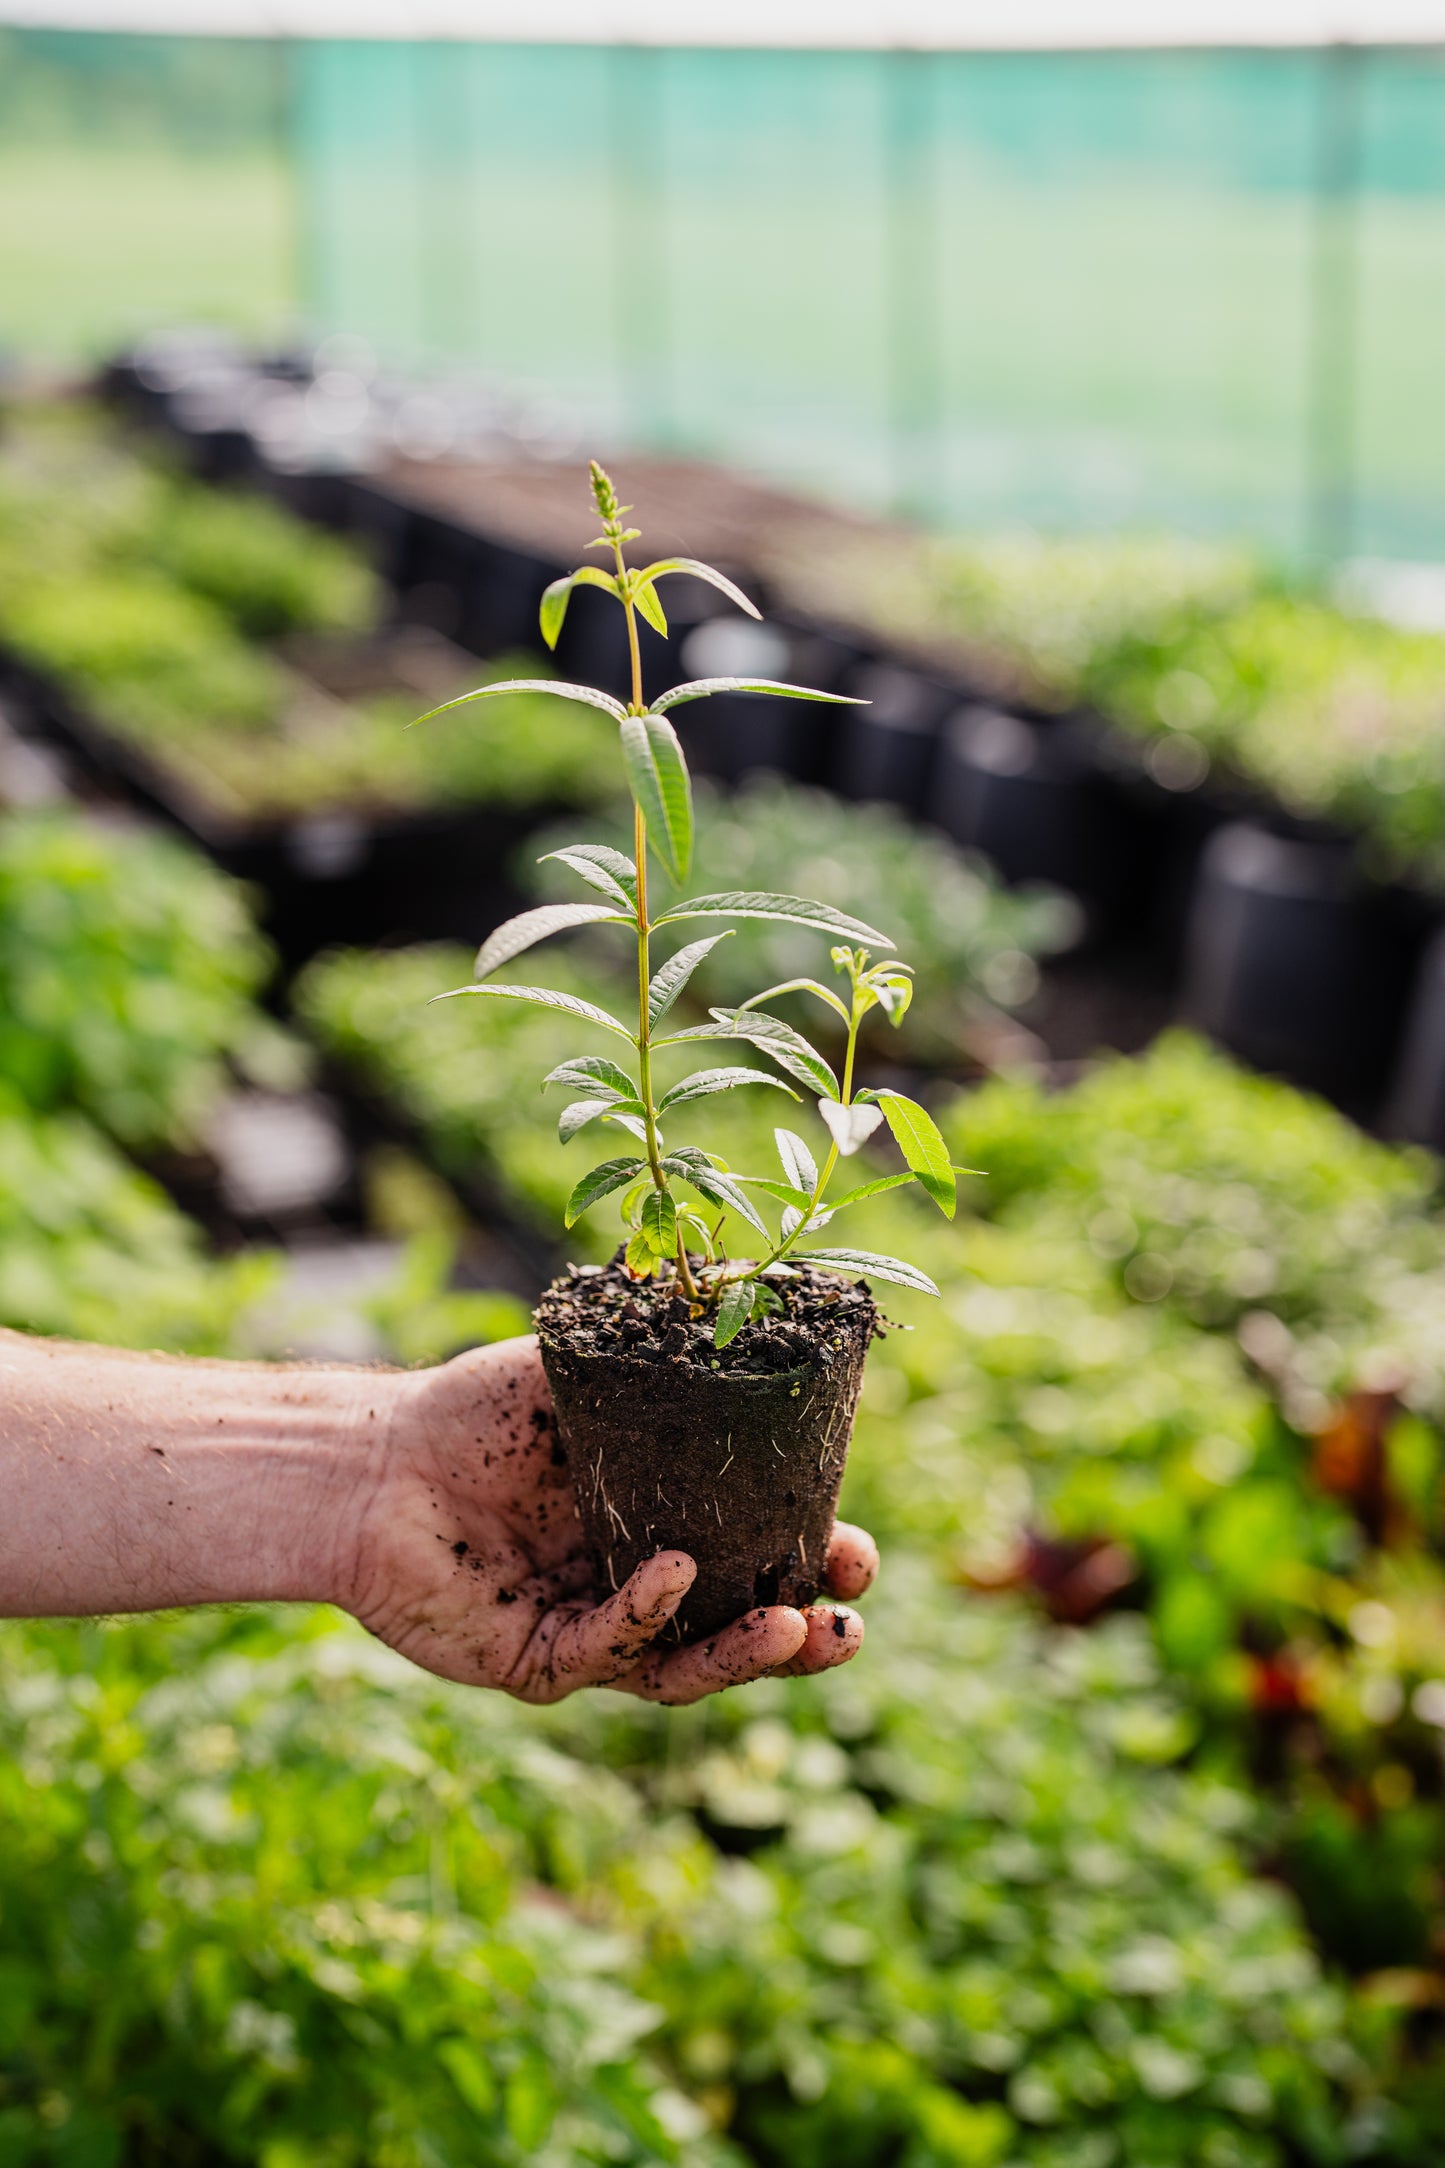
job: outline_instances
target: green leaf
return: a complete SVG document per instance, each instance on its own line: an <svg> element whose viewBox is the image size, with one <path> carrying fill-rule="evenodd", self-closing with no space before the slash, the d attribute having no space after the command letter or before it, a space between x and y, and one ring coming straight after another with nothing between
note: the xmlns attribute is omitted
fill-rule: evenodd
<svg viewBox="0 0 1445 2168"><path fill-rule="evenodd" d="M834 1010L846 1026L851 1022L849 1008L834 992L814 979L803 977L780 983L748 999L741 1006L745 1008L753 1008L774 997L796 991L808 991L819 998Z"/></svg>
<svg viewBox="0 0 1445 2168"><path fill-rule="evenodd" d="M616 596L618 592L616 579L595 566L586 565L572 573L551 583L543 593L540 608L540 624L543 637L548 648L555 649L563 624L572 591L580 584L600 588Z"/></svg>
<svg viewBox="0 0 1445 2168"><path fill-rule="evenodd" d="M674 1253L677 1241L677 1218L675 1202L670 1194L654 1190L645 1201L642 1210L640 1230L658 1256L667 1256Z"/></svg>
<svg viewBox="0 0 1445 2168"><path fill-rule="evenodd" d="M621 717L622 750L630 789L646 820L653 846L667 871L679 882L686 879L691 859L693 835L692 789L682 751L672 727L661 716Z"/></svg>
<svg viewBox="0 0 1445 2168"><path fill-rule="evenodd" d="M745 1067L729 1067L695 1072L670 1089L659 1102L659 1113L672 1106L744 1086L757 1085L778 1089L796 1100L799 1095L780 1079L767 1072Z"/></svg>
<svg viewBox="0 0 1445 2168"><path fill-rule="evenodd" d="M658 1046L673 1045L699 1039L737 1039L759 1046L790 1074L822 1097L837 1098L838 1084L830 1067L800 1034L781 1020L757 1011L715 1009L710 1012L715 1021L706 1025L694 1026L656 1042Z"/></svg>
<svg viewBox="0 0 1445 2168"><path fill-rule="evenodd" d="M638 1098L638 1086L618 1065L606 1057L588 1056L571 1059L557 1066L543 1079L542 1090L556 1083L581 1090L591 1096L598 1096L598 1086L616 1099L631 1100Z"/></svg>
<svg viewBox="0 0 1445 2168"><path fill-rule="evenodd" d="M847 1107L826 1098L819 1103L818 1111L843 1156L852 1156L878 1127L883 1117L876 1105L855 1102Z"/></svg>
<svg viewBox="0 0 1445 2168"><path fill-rule="evenodd" d="M835 1213L846 1207L887 1191L913 1182L917 1177L911 1172L874 1179L831 1199L831 1208Z"/></svg>
<svg viewBox="0 0 1445 2168"><path fill-rule="evenodd" d="M415 718L408 729L439 715L486 698L521 692L549 694L599 709L621 723L627 711L622 703L599 689L547 679L533 680L509 680L490 683L443 703Z"/></svg>
<svg viewBox="0 0 1445 2168"><path fill-rule="evenodd" d="M663 692L652 702L652 711L659 714L678 704L724 693L741 693L794 698L838 704L871 704L865 700L762 678L724 676L685 683Z"/></svg>
<svg viewBox="0 0 1445 2168"><path fill-rule="evenodd" d="M657 561L643 569L640 577L649 581L672 574L689 576L705 582L724 594L749 616L761 621L762 613L730 579L705 562L681 557L672 557Z"/></svg>
<svg viewBox="0 0 1445 2168"><path fill-rule="evenodd" d="M615 1098L582 1100L573 1102L563 1109L558 1118L558 1130L559 1140L564 1143L568 1142L585 1127L619 1103Z"/></svg>
<svg viewBox="0 0 1445 2168"><path fill-rule="evenodd" d="M752 1283L744 1280L734 1280L725 1284L718 1302L714 1332L714 1343L719 1349L729 1344L749 1320L752 1314L754 1291Z"/></svg>
<svg viewBox="0 0 1445 2168"><path fill-rule="evenodd" d="M824 1270L880 1279L935 1296L940 1292L932 1280L912 1265L894 1258L852 1249L830 1249L793 1253L798 1260Z"/></svg>
<svg viewBox="0 0 1445 2168"><path fill-rule="evenodd" d="M952 1220L956 1211L956 1182L947 1147L932 1117L911 1098L887 1090L877 1095L877 1102L909 1167L946 1217Z"/></svg>
<svg viewBox="0 0 1445 2168"><path fill-rule="evenodd" d="M787 1182L803 1194L805 1200L810 1199L817 1187L818 1169L806 1142L784 1127L774 1128L775 1143Z"/></svg>
<svg viewBox="0 0 1445 2168"><path fill-rule="evenodd" d="M554 989L519 985L485 983L449 990L432 998L436 1001L467 996L510 998L565 1011L608 1030L634 1044L633 1036L620 1022L598 1006Z"/></svg>
<svg viewBox="0 0 1445 2168"><path fill-rule="evenodd" d="M636 869L631 859L608 847L597 845L571 845L541 856L538 864L556 860L565 864L596 890L633 913L636 908Z"/></svg>
<svg viewBox="0 0 1445 2168"><path fill-rule="evenodd" d="M664 610L654 587L644 577L635 587L632 598L639 613L649 625L663 637L667 637L668 625Z"/></svg>
<svg viewBox="0 0 1445 2168"><path fill-rule="evenodd" d="M734 1179L751 1187L757 1187L783 1203L804 1208L811 1202L811 1189L805 1190L773 1177L739 1174Z"/></svg>
<svg viewBox="0 0 1445 2168"><path fill-rule="evenodd" d="M593 923L606 922L629 924L630 920L605 905L580 903L560 903L541 906L515 916L493 931L479 950L474 968L476 977L481 980L528 948L558 932Z"/></svg>
<svg viewBox="0 0 1445 2168"><path fill-rule="evenodd" d="M713 946L730 935L732 928L724 933L708 937L684 947L662 964L652 978L648 994L649 1026L653 1030L666 1015L696 968Z"/></svg>
<svg viewBox="0 0 1445 2168"><path fill-rule="evenodd" d="M833 908L802 897L758 891L732 891L690 899L668 910L654 923L661 925L692 918L721 916L765 919L785 922L883 947L891 946L890 939L876 929Z"/></svg>
<svg viewBox="0 0 1445 2168"><path fill-rule="evenodd" d="M640 1228L631 1237L625 1247L624 1260L628 1270L636 1278L647 1278L655 1271L658 1260L647 1235Z"/></svg>
<svg viewBox="0 0 1445 2168"><path fill-rule="evenodd" d="M711 1202L735 1212L766 1238L768 1233L766 1225L745 1193L732 1178L715 1169L705 1154L693 1147L675 1150L662 1160L664 1170L688 1182Z"/></svg>
<svg viewBox="0 0 1445 2168"><path fill-rule="evenodd" d="M565 1224L569 1229L581 1215L602 1198L632 1181L644 1168L645 1162L635 1157L611 1159L595 1167L579 1181L569 1198L565 1213Z"/></svg>

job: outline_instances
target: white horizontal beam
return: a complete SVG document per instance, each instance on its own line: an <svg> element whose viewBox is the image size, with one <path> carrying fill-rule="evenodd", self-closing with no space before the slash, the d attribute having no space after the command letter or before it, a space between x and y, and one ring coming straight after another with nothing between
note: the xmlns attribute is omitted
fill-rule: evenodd
<svg viewBox="0 0 1445 2168"><path fill-rule="evenodd" d="M1445 0L1009 0L794 0L589 0L0 0L0 25L191 34L534 43L635 43L694 47L970 50L1303 46L1336 43L1445 45Z"/></svg>

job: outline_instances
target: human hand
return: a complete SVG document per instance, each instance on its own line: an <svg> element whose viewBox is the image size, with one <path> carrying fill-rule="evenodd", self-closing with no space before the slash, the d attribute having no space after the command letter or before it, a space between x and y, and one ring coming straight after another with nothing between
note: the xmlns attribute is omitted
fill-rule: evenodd
<svg viewBox="0 0 1445 2168"><path fill-rule="evenodd" d="M770 1673L796 1675L829 1669L857 1653L864 1623L850 1608L829 1604L755 1609L701 1645L660 1649L654 1645L692 1583L696 1567L685 1553L668 1550L644 1562L618 1592L597 1603L537 1342L527 1337L472 1351L434 1369L402 1377L360 1511L350 1584L339 1598L374 1634L420 1665L448 1679L500 1689L532 1703L554 1702L580 1687L606 1685L655 1701L679 1705ZM830 1593L845 1600L863 1595L877 1573L877 1548L864 1531L838 1523L824 1569Z"/></svg>

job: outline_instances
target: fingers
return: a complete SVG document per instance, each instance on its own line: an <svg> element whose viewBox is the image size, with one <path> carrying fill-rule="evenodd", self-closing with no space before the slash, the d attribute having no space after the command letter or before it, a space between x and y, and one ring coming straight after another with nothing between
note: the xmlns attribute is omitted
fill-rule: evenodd
<svg viewBox="0 0 1445 2168"><path fill-rule="evenodd" d="M825 1562L825 1578L830 1594L846 1600L856 1600L870 1588L878 1573L880 1561L877 1545L867 1532L851 1524L839 1521L835 1523Z"/></svg>
<svg viewBox="0 0 1445 2168"><path fill-rule="evenodd" d="M668 1550L642 1563L620 1590L596 1607L561 1606L542 1619L521 1661L516 1689L531 1700L555 1700L579 1688L615 1682L634 1667L640 1654L671 1619L696 1576L695 1562L684 1552Z"/></svg>
<svg viewBox="0 0 1445 2168"><path fill-rule="evenodd" d="M864 1639L864 1622L858 1614L845 1606L814 1604L800 1614L805 1622L805 1639L795 1654L787 1661L773 1668L775 1676L799 1676L818 1673L849 1661L858 1651Z"/></svg>
<svg viewBox="0 0 1445 2168"><path fill-rule="evenodd" d="M777 1606L751 1611L707 1641L688 1648L647 1656L628 1676L612 1681L622 1690L648 1700L674 1705L688 1704L729 1687L743 1684L777 1670L797 1655L809 1636L804 1614L789 1607Z"/></svg>

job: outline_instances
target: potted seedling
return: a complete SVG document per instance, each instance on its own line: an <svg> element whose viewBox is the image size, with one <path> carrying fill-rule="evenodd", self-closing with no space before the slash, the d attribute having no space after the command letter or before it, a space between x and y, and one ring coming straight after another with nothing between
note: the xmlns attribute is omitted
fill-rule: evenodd
<svg viewBox="0 0 1445 2168"><path fill-rule="evenodd" d="M658 583L671 574L709 581L752 617L759 614L732 583L707 565L679 557L631 567L626 547L638 538L608 476L594 463L590 478L609 568L589 563L546 589L540 613L543 636L553 647L578 587L603 589L623 609L632 677L629 703L590 686L538 680L537 689L597 709L615 724L634 805L634 855L585 843L550 852L594 892L594 900L536 907L496 928L478 953L475 982L455 994L531 1002L573 1014L612 1050L578 1053L543 1080L570 1093L558 1123L562 1142L613 1130L628 1142L580 1176L566 1210L566 1224L619 1196L625 1239L609 1266L571 1268L542 1295L535 1321L584 1530L602 1585L620 1586L637 1564L663 1547L687 1549L699 1571L676 1621L685 1638L703 1637L757 1603L807 1604L818 1590L868 1346L879 1324L868 1280L938 1293L911 1263L818 1239L838 1216L881 1192L917 1181L950 1218L956 1206L955 1168L926 1110L898 1092L861 1089L854 1071L860 1025L875 1007L899 1024L911 999L911 973L883 932L833 908L790 894L744 891L681 898L653 914L648 888L649 852L681 889L687 878L693 839L692 787L670 711L715 694L831 700L835 696L757 677L719 677L678 685L648 704L643 700L637 618L666 634ZM678 1028L673 1008L701 960L740 918L777 919L829 939L837 987L794 978ZM549 935L592 924L624 929L635 953L637 1006L629 1018L547 986L496 982L492 973ZM714 1094L761 1088L814 1103L822 1126L816 1151L792 1126L777 1127L777 1169L741 1172L688 1133ZM745 1042L777 1067L703 1067L660 1091L653 1070L661 1049ZM764 1005L794 991L817 999L844 1038L840 1073L803 1035ZM885 1122L903 1154L904 1170L835 1188L838 1168ZM445 708L523 688L517 681L483 686ZM701 927L659 959L661 944Z"/></svg>

